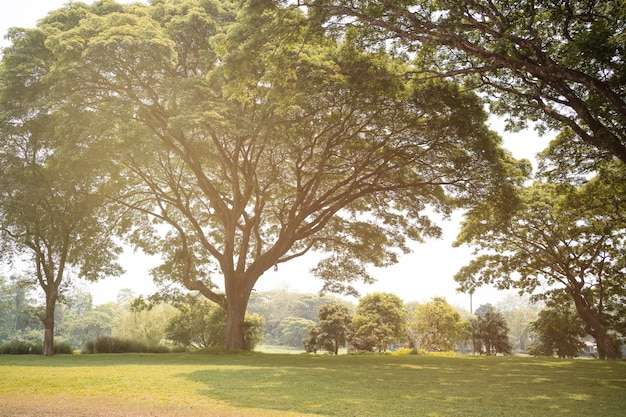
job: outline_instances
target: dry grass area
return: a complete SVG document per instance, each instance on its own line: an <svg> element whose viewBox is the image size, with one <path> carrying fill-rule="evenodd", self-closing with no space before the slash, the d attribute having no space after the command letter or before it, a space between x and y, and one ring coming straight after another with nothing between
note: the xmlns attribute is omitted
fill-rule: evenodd
<svg viewBox="0 0 626 417"><path fill-rule="evenodd" d="M236 408L206 401L200 403L191 399L188 404L173 405L120 402L115 400L105 400L97 398L68 398L19 395L7 396L1 395L0 400L0 416L5 417L279 417L287 417L304 416L300 414L261 410Z"/></svg>

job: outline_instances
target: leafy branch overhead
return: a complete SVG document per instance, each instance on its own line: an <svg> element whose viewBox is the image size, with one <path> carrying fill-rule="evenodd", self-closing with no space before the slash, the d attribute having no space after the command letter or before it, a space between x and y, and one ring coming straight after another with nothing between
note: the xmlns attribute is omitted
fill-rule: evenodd
<svg viewBox="0 0 626 417"><path fill-rule="evenodd" d="M530 121L540 121L543 127L559 131L567 128L576 134L570 140L583 142L601 151L602 158L611 154L626 164L626 101L624 30L626 26L626 7L622 1L592 1L576 0L557 2L546 0L524 0L520 1L482 0L444 1L420 0L399 1L391 0L365 1L323 0L302 0L298 2L317 12L319 20L327 20L331 29L345 26L362 28L367 44L392 45L401 53L412 56L417 64L414 73L425 76L462 78L467 85L486 93L490 99L491 111L508 117L510 128L525 126Z"/></svg>

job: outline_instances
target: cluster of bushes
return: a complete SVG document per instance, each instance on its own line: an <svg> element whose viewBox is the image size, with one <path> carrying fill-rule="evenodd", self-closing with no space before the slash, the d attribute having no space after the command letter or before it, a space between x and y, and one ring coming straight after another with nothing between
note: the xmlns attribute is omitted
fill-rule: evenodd
<svg viewBox="0 0 626 417"><path fill-rule="evenodd" d="M93 341L88 342L84 351L86 353L169 353L173 351L181 351L181 348L171 348L162 344L156 345L148 345L142 342L125 339L110 337L101 337Z"/></svg>
<svg viewBox="0 0 626 417"><path fill-rule="evenodd" d="M156 345L150 345L140 342L127 339L108 337L102 337L95 340L88 342L83 352L86 353L161 353L182 352L186 350L181 347L170 347L162 344ZM11 354L15 355L26 354L32 354L41 355L43 350L43 344L26 341L13 341L0 345L0 354ZM61 342L54 345L54 354L72 354L74 351L70 343L65 342Z"/></svg>
<svg viewBox="0 0 626 417"><path fill-rule="evenodd" d="M12 341L4 344L0 346L0 354L36 354L41 355L43 350L43 345L36 343L24 341ZM54 345L54 354L72 354L73 352L72 346L66 342L62 342Z"/></svg>

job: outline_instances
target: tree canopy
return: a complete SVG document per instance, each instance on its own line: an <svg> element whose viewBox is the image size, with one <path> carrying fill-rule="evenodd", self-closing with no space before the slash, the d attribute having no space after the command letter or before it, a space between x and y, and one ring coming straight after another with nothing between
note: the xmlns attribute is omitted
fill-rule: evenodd
<svg viewBox="0 0 626 417"><path fill-rule="evenodd" d="M412 335L411 339L416 347L429 351L450 351L454 350L456 343L464 340L467 329L464 321L456 310L441 297L434 297L431 301L418 305L413 313L412 311L408 324L408 327Z"/></svg>
<svg viewBox="0 0 626 417"><path fill-rule="evenodd" d="M559 2L548 0L473 0L451 1L416 0L403 1L389 0L298 0L302 4L317 12L320 19L329 21L330 30L346 26L363 28L367 43L395 47L398 51L414 58L418 65L414 72L433 76L462 78L468 85L479 89L490 97L491 111L507 116L511 127L523 126L530 121L540 121L542 126L560 131L566 128L574 133L568 137L570 142L582 141L599 151L587 153L602 158L611 155L626 163L626 54L624 31L626 24L626 6L623 1L601 0L592 1L574 0Z"/></svg>
<svg viewBox="0 0 626 417"><path fill-rule="evenodd" d="M477 311L481 310L481 314L470 320L468 324L469 337L471 338L474 350L480 354L494 355L499 353L506 354L511 354L512 346L508 335L509 329L503 314L489 305L485 305L483 310L477 308Z"/></svg>
<svg viewBox="0 0 626 417"><path fill-rule="evenodd" d="M530 353L534 355L542 355L551 356L556 355L561 358L578 356L583 348L583 343L581 339L585 334L584 327L584 323L568 302L565 305L557 306L540 311L538 317L531 325L534 331L538 336L538 341L531 346Z"/></svg>
<svg viewBox="0 0 626 417"><path fill-rule="evenodd" d="M13 29L8 35L13 45L4 49L0 66L0 164L3 170L0 179L0 257L11 262L27 261L32 273L33 283L43 290L46 302L46 310L42 318L45 329L43 355L53 355L54 313L56 304L75 272L83 278L94 280L107 276L118 275L121 271L116 259L121 250L112 237L118 226L119 213L97 193L104 187L107 177L107 160L86 149L90 139L83 136L75 136L69 127L73 124L59 108L63 100L55 93L53 76L55 60L45 44L45 36L40 29L24 30Z"/></svg>
<svg viewBox="0 0 626 417"><path fill-rule="evenodd" d="M405 327L407 319L407 313L400 298L394 294L386 293L375 293L367 295L360 299L358 306L352 319L353 337L351 341L351 345L358 350L385 352L394 344L402 340L405 336Z"/></svg>
<svg viewBox="0 0 626 417"><path fill-rule="evenodd" d="M310 327L308 336L304 341L305 350L308 352L315 352L320 349L323 349L334 355L338 355L339 348L346 345L352 334L352 318L349 309L345 306L341 304L327 304L320 307L319 312L319 324Z"/></svg>
<svg viewBox="0 0 626 417"><path fill-rule="evenodd" d="M155 272L156 281L175 283L221 305L227 311L226 348L244 348L244 315L252 288L265 271L313 250L329 254L314 271L324 282L324 290L351 292L353 280L371 281L366 265L384 266L396 262L398 254L408 251L407 241L439 236L439 229L423 212L428 206L447 214L453 204L467 205L488 199L506 204L515 196L509 184L521 178L526 171L500 147L500 138L485 126L486 118L480 98L449 82L402 78L408 68L383 52L361 50L350 43L322 36L320 26L311 26L301 11L259 2L230 3L207 0L157 1L149 5L122 5L105 0L93 4L71 3L42 19L36 29L13 30L10 58L30 54L34 62L44 57L49 64L42 77L38 67L17 67L7 58L5 68L19 70L22 84L31 86L32 108L39 110L53 96L55 105L50 110L66 134L83 140L87 150L111 163L105 177L110 190L101 192L134 212L132 241L150 253L160 252L165 262ZM20 41L32 37L36 50Z"/></svg>
<svg viewBox="0 0 626 417"><path fill-rule="evenodd" d="M489 220L491 215L487 211L473 212L468 215L457 243L471 243L477 247L477 257L458 272L455 278L466 291L482 283L494 284L501 288L517 288L543 299L554 300L568 299L573 301L587 333L596 339L601 357L616 358L618 354L614 338L623 332L622 318L626 267L624 255L626 239L623 194L607 192L616 177L623 178L623 165L608 165L602 174L580 186L539 182L524 188L521 197L523 202L508 222L495 224Z"/></svg>

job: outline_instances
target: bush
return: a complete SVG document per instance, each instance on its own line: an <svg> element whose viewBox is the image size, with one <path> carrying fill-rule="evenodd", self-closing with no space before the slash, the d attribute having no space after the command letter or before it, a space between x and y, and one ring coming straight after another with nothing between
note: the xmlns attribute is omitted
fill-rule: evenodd
<svg viewBox="0 0 626 417"><path fill-rule="evenodd" d="M21 341L14 341L12 342L6 343L0 346L0 354L15 354L13 355L22 354L42 354L42 346L31 342Z"/></svg>
<svg viewBox="0 0 626 417"><path fill-rule="evenodd" d="M421 349L419 350L416 348L400 348L390 353L395 356L412 355L421 355L425 354L425 351Z"/></svg>
<svg viewBox="0 0 626 417"><path fill-rule="evenodd" d="M166 346L162 345L149 346L143 343L127 339L123 339L110 337L101 337L101 338L88 342L85 349L85 353L165 353L170 353L170 348Z"/></svg>
<svg viewBox="0 0 626 417"><path fill-rule="evenodd" d="M43 350L42 344L24 341L14 341L12 342L6 343L0 346L0 354L12 354L16 355L25 354L34 354L41 355ZM67 342L62 342L54 345L54 354L73 354L73 347Z"/></svg>
<svg viewBox="0 0 626 417"><path fill-rule="evenodd" d="M54 353L57 354L73 354L73 348L71 344L67 342L61 342L59 343L54 345Z"/></svg>

